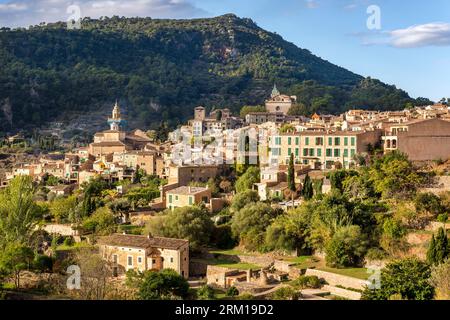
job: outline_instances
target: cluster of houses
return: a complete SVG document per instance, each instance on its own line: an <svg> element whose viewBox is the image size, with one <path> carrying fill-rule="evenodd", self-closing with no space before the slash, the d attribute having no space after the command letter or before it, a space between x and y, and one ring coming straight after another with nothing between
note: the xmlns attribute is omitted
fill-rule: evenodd
<svg viewBox="0 0 450 320"><path fill-rule="evenodd" d="M49 176L56 177L65 184L55 187L55 193L62 195L70 193L74 186L78 186L96 177L101 177L111 182L134 178L139 170L166 179L169 183L161 187L161 196L150 204L153 209L170 209L203 204L213 212L219 211L227 200L213 197L210 188L201 185L219 176L226 176L231 165L242 163L256 164L260 166L260 182L254 186L262 201L274 198L290 200L291 195L288 191L287 170L292 155L294 159L296 184L300 187L306 173L316 179L324 179L326 171L341 168L350 168L358 164L357 156L367 154L373 148L380 148L387 152L398 150L404 152L414 161L448 160L450 156L450 114L448 105L440 104L393 112L383 112L360 110L351 110L338 116L314 114L311 118L288 115L289 110L297 102L297 97L280 94L275 85L270 97L265 101L266 112L248 113L244 119L232 115L229 109L213 109L208 116L205 108L197 107L194 111L194 118L185 125L170 133L168 141L156 144L145 132L138 130L127 132L123 130L125 121L116 102L108 121L109 129L95 134L94 140L89 146L76 149L72 153L43 155L32 163L16 163L11 170L0 176L0 186L5 187L14 176L27 175L39 180ZM114 235L101 241L103 257L113 260L123 270L134 268L141 270L167 268L173 268L184 276L189 277L189 246L186 240L160 238L149 236ZM326 193L331 187L325 178L321 189Z"/></svg>

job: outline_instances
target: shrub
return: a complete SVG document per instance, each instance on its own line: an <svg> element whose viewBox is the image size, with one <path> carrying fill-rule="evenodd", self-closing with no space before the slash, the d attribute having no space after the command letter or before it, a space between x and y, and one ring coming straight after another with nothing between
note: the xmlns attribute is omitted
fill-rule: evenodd
<svg viewBox="0 0 450 320"><path fill-rule="evenodd" d="M316 276L301 276L292 282L292 286L299 289L303 289L308 288L315 289L320 288L321 284L321 283L320 279Z"/></svg>
<svg viewBox="0 0 450 320"><path fill-rule="evenodd" d="M198 299L201 300L211 300L215 299L215 295L214 291L210 286L206 285L204 285L198 290L197 295Z"/></svg>
<svg viewBox="0 0 450 320"><path fill-rule="evenodd" d="M274 300L298 300L301 296L301 295L298 291L291 287L282 287L274 292L271 297Z"/></svg>
<svg viewBox="0 0 450 320"><path fill-rule="evenodd" d="M233 286L229 288L228 289L226 292L226 296L231 297L238 296L239 294L239 292L237 288Z"/></svg>

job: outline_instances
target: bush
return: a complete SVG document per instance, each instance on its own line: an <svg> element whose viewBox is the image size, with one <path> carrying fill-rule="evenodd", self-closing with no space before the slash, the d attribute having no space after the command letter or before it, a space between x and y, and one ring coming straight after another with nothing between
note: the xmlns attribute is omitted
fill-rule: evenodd
<svg viewBox="0 0 450 320"><path fill-rule="evenodd" d="M66 237L64 240L63 244L66 246L72 246L74 243L74 239L71 237Z"/></svg>
<svg viewBox="0 0 450 320"><path fill-rule="evenodd" d="M274 300L298 300L301 296L301 295L298 291L291 287L282 287L274 292L271 297L273 301Z"/></svg>
<svg viewBox="0 0 450 320"><path fill-rule="evenodd" d="M41 255L39 254L35 256L33 263L33 269L38 271L41 272L51 272L53 268L53 259L50 257L45 255Z"/></svg>
<svg viewBox="0 0 450 320"><path fill-rule="evenodd" d="M226 292L226 296L231 297L238 296L239 294L239 292L237 288L233 286L229 288L228 289Z"/></svg>
<svg viewBox="0 0 450 320"><path fill-rule="evenodd" d="M350 226L348 227L343 227L338 230L326 246L326 261L328 266L333 267L342 268L360 265L366 252L366 242L362 234L359 226Z"/></svg>
<svg viewBox="0 0 450 320"><path fill-rule="evenodd" d="M308 288L315 289L320 288L321 284L321 283L320 279L316 276L301 276L295 280L291 283L292 286L298 289L303 289Z"/></svg>
<svg viewBox="0 0 450 320"><path fill-rule="evenodd" d="M448 213L445 213L438 215L437 220L438 222L445 223L447 222L449 217Z"/></svg>
<svg viewBox="0 0 450 320"><path fill-rule="evenodd" d="M214 300L215 298L215 294L213 288L207 285L204 285L198 290L197 295L198 299L201 300Z"/></svg>
<svg viewBox="0 0 450 320"><path fill-rule="evenodd" d="M380 261L386 259L388 255L385 251L379 248L372 248L368 250L366 256L365 255L366 260L376 261Z"/></svg>

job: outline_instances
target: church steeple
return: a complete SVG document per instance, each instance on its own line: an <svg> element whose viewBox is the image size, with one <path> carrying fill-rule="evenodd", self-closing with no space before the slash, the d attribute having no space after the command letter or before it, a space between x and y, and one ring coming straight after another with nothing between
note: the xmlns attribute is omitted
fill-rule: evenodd
<svg viewBox="0 0 450 320"><path fill-rule="evenodd" d="M120 107L119 106L117 100L113 108L112 113L112 117L108 119L108 124L110 125L110 129L114 131L120 131L121 129L121 127L125 122L121 117Z"/></svg>
<svg viewBox="0 0 450 320"><path fill-rule="evenodd" d="M273 98L280 95L280 93L277 88L276 83L275 82L271 95L272 99Z"/></svg>

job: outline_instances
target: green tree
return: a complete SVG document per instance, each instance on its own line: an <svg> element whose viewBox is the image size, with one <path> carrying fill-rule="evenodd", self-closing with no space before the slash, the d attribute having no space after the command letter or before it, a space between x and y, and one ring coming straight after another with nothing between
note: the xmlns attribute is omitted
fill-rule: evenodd
<svg viewBox="0 0 450 320"><path fill-rule="evenodd" d="M435 259L434 264L440 264L444 262L450 255L450 250L448 242L448 238L446 232L444 228L440 228L436 237L435 246Z"/></svg>
<svg viewBox="0 0 450 320"><path fill-rule="evenodd" d="M300 293L295 289L291 287L282 287L277 290L271 295L271 299L274 300L297 300L301 297L301 293Z"/></svg>
<svg viewBox="0 0 450 320"><path fill-rule="evenodd" d="M214 230L214 225L206 209L194 206L190 207L177 208L169 212L166 216L161 216L151 220L146 226L145 231L153 235L158 236L189 240L191 248L195 250L203 246L207 246L211 238L211 235Z"/></svg>
<svg viewBox="0 0 450 320"><path fill-rule="evenodd" d="M326 254L326 261L328 266L340 268L359 266L362 262L367 249L367 241L364 235L362 234L359 226L340 227L333 236L331 240L327 243L325 252Z"/></svg>
<svg viewBox="0 0 450 320"><path fill-rule="evenodd" d="M207 285L203 285L197 292L197 296L199 300L214 300L215 298L215 294L214 289Z"/></svg>
<svg viewBox="0 0 450 320"><path fill-rule="evenodd" d="M231 226L233 234L240 239L240 241L248 250L262 250L265 240L265 232L267 227L271 224L273 220L279 213L269 205L262 203L255 203L247 206L234 214L231 221Z"/></svg>
<svg viewBox="0 0 450 320"><path fill-rule="evenodd" d="M414 169L412 164L404 154L394 151L376 160L369 170L370 177L374 184L376 192L381 193L384 199L393 198L405 198L415 193L418 187L423 183L423 179L419 175Z"/></svg>
<svg viewBox="0 0 450 320"><path fill-rule="evenodd" d="M8 187L0 192L0 249L4 247L6 244L15 242L24 244L28 242L29 238L35 227L40 210L39 208L33 200L35 189L33 185L31 177L25 176L20 176L12 179Z"/></svg>
<svg viewBox="0 0 450 320"><path fill-rule="evenodd" d="M141 300L166 300L183 299L188 296L189 289L189 285L187 281L175 271L171 269L164 269L158 272L149 271L144 274L143 280L140 285L138 295Z"/></svg>
<svg viewBox="0 0 450 320"><path fill-rule="evenodd" d="M73 195L66 198L64 197L59 197L52 201L49 208L50 212L53 217L58 223L66 221L69 219L77 209L78 201L76 196Z"/></svg>
<svg viewBox="0 0 450 320"><path fill-rule="evenodd" d="M107 207L101 207L95 211L91 216L83 220L82 226L85 231L91 232L98 235L107 235L115 232L117 226L115 218L111 210Z"/></svg>
<svg viewBox="0 0 450 320"><path fill-rule="evenodd" d="M291 193L294 193L296 191L295 180L295 176L294 159L294 155L295 154L291 153L289 163L287 179L289 191L290 189Z"/></svg>
<svg viewBox="0 0 450 320"><path fill-rule="evenodd" d="M232 212L237 212L247 205L253 203L255 203L259 201L259 196L257 192L252 190L246 190L246 191L239 193L234 196L230 207Z"/></svg>
<svg viewBox="0 0 450 320"><path fill-rule="evenodd" d="M259 182L260 180L260 171L258 167L254 166L250 166L247 170L236 182L235 186L236 190L238 193L253 189L254 184Z"/></svg>
<svg viewBox="0 0 450 320"><path fill-rule="evenodd" d="M20 278L22 271L30 269L33 261L34 255L33 251L28 247L22 244L14 242L7 245L3 252L0 253L0 270L5 273L13 275L16 289L20 289Z"/></svg>
<svg viewBox="0 0 450 320"><path fill-rule="evenodd" d="M429 265L415 258L409 258L407 259L394 261L390 263L381 271L380 288L372 290L373 289L368 288L363 292L362 299L365 300L386 300L395 295L399 295L402 299L411 300L429 300L433 299L434 293L434 289L429 280L431 275L431 270Z"/></svg>
<svg viewBox="0 0 450 320"><path fill-rule="evenodd" d="M243 106L240 111L240 116L241 118L245 118L247 114L254 112L266 112L266 110L265 106Z"/></svg>
<svg viewBox="0 0 450 320"><path fill-rule="evenodd" d="M309 200L313 198L314 194L313 184L312 183L311 179L308 174L305 177L303 184L302 194L305 200Z"/></svg>
<svg viewBox="0 0 450 320"><path fill-rule="evenodd" d="M432 264L432 265L436 264L437 259L436 256L436 243L434 234L433 233L427 252L427 259L428 263Z"/></svg>

